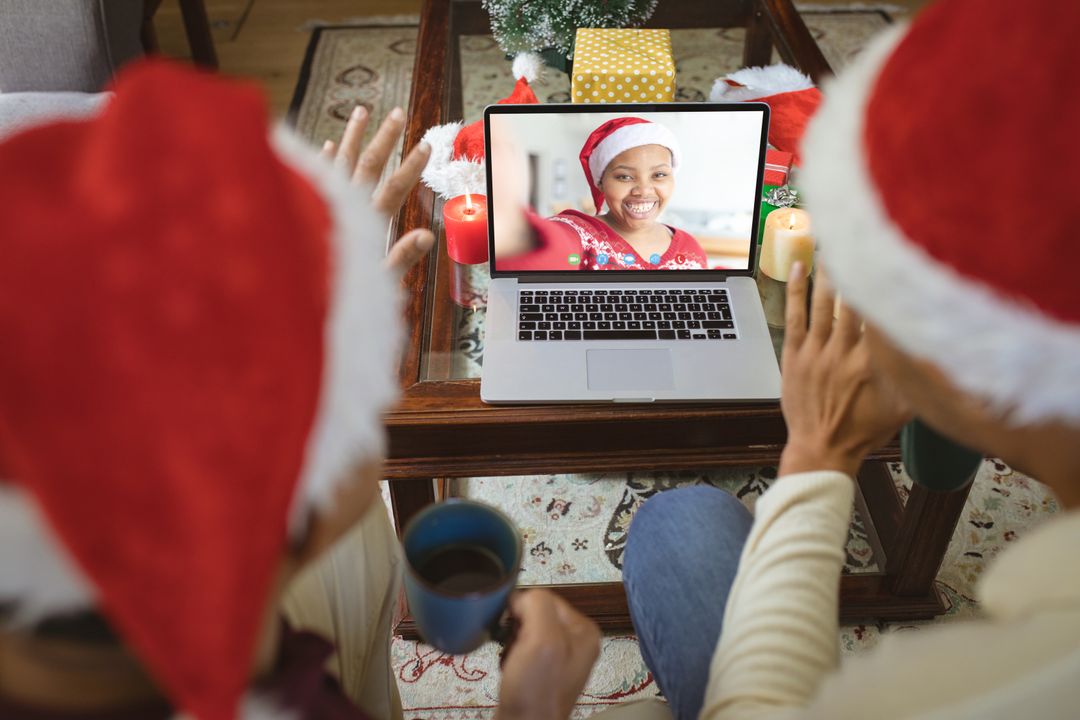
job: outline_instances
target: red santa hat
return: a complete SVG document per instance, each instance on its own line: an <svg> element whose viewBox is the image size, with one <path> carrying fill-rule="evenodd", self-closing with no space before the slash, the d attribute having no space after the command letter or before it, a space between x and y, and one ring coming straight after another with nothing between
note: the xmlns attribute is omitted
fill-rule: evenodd
<svg viewBox="0 0 1080 720"><path fill-rule="evenodd" d="M604 122L589 135L580 152L579 157L598 214L604 204L604 194L600 188L600 181L607 166L619 154L633 148L648 145L660 145L670 150L672 171L676 171L682 158L677 139L666 126L639 117L621 117Z"/></svg>
<svg viewBox="0 0 1080 720"><path fill-rule="evenodd" d="M129 68L115 84L115 98L91 120L60 122L22 132L0 144L0 348L0 604L14 605L14 624L92 607L98 607L177 707L203 720L235 718L251 672L256 643L289 534L302 534L309 516L334 502L335 487L361 459L379 457L383 446L381 412L394 398L398 328L395 284L382 270L385 221L346 177L286 130L268 131L264 96L252 87L152 60Z"/></svg>
<svg viewBox="0 0 1080 720"><path fill-rule="evenodd" d="M738 102L759 101L770 105L769 143L777 149L794 155L795 162L799 164L799 144L808 123L821 101L821 94L808 77L794 68L783 64L778 64L766 67L750 67L739 70L716 80L710 94L710 100L716 102Z"/></svg>
<svg viewBox="0 0 1080 720"><path fill-rule="evenodd" d="M911 25L885 33L826 89L826 99L806 135L803 183L820 241L823 264L846 300L902 349L939 367L953 383L1021 423L1056 419L1080 424L1080 304L1075 269L1080 263L1075 206L1056 206L1043 178L1055 168L1080 167L1075 131L1080 125L1080 99L1072 66L1080 5L1052 0L1032 0L1020 14L1009 0L944 0L926 8Z"/></svg>
<svg viewBox="0 0 1080 720"><path fill-rule="evenodd" d="M466 126L460 121L432 127L426 132L422 140L431 146L430 159L422 175L423 182L441 197L447 199L467 193L486 194L485 151L483 120L478 120ZM529 84L541 76L543 61L539 54L526 52L516 56L511 67L516 82L512 93L496 104L535 104L540 102Z"/></svg>

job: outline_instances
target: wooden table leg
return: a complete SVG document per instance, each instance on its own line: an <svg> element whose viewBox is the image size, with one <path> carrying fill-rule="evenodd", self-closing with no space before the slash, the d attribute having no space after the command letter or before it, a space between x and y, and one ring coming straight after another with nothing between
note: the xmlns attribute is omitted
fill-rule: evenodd
<svg viewBox="0 0 1080 720"><path fill-rule="evenodd" d="M389 481L389 491L395 527L400 538L405 526L414 515L426 506L436 501L436 497L434 481L430 478L416 479L393 479Z"/></svg>
<svg viewBox="0 0 1080 720"><path fill-rule="evenodd" d="M212 69L218 69L218 62L204 0L180 0L180 7L185 30L192 53L193 60L197 65Z"/></svg>
<svg viewBox="0 0 1080 720"><path fill-rule="evenodd" d="M904 515L893 549L888 558L887 573L891 578L891 592L898 596L920 595L933 591L933 584L966 502L971 486L970 482L961 489L947 492L929 490L917 483L913 485L904 511Z"/></svg>
<svg viewBox="0 0 1080 720"><path fill-rule="evenodd" d="M742 63L744 67L765 66L772 64L773 42L771 28L763 13L755 4L751 9L749 19L747 24Z"/></svg>
<svg viewBox="0 0 1080 720"><path fill-rule="evenodd" d="M395 527L400 538L408 521L426 506L436 501L435 480L428 478L389 479L389 491ZM412 639L417 639L415 626L409 613L404 589L402 587L392 621L394 633Z"/></svg>

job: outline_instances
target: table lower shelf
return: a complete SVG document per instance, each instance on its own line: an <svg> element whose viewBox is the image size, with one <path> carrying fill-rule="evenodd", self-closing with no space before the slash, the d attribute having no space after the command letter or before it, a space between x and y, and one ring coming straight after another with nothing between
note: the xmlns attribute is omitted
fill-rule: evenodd
<svg viewBox="0 0 1080 720"><path fill-rule="evenodd" d="M839 617L842 624L871 619L890 621L905 621L930 619L946 611L946 606L935 586L927 593L915 595L898 595L889 591L890 577L883 573L862 573L853 575L845 575L841 579ZM629 633L633 630L623 583L606 583L527 586L544 588L554 591L595 622L605 633ZM399 603L399 616L394 633L407 639L421 639L403 595Z"/></svg>
<svg viewBox="0 0 1080 720"><path fill-rule="evenodd" d="M860 492L866 503L866 515L881 543L884 572L843 574L840 585L839 617L842 623L864 620L903 621L930 619L945 612L946 606L934 582L970 489L970 484L952 492L932 491L916 484L910 490L907 502L902 504L891 475L883 462L867 462L857 476ZM595 622L606 632L632 632L624 587L621 582L604 583L546 586L558 593ZM396 524L399 529L419 510L436 499L435 485L431 479L410 478L391 481L390 491ZM407 638L418 638L403 595L396 615L395 632ZM445 487L440 483L440 496L445 497Z"/></svg>

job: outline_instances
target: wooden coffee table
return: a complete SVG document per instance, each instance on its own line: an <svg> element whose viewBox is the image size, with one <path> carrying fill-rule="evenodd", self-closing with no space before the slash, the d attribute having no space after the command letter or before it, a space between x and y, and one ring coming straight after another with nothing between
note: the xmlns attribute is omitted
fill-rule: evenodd
<svg viewBox="0 0 1080 720"><path fill-rule="evenodd" d="M479 381L458 366L462 314L472 312L451 301L450 285L463 279L440 242L437 249L406 276L408 343L401 367L402 401L385 419L390 440L386 470L397 528L445 490L449 478L475 476L696 469L777 463L787 435L778 402L746 405L718 404L489 406L479 399ZM844 620L867 618L900 619L928 618L945 610L933 582L965 502L968 490L939 494L916 485L903 505L884 461L899 459L899 449L894 443L874 455L859 474L858 483L870 527L884 556L876 558L883 571L842 576L840 614ZM487 16L478 1L425 0L421 22L405 146L412 147L429 127L462 117L462 93L458 39L463 35L489 34ZM832 71L789 0L746 0L728 4L664 1L648 25L668 28L747 26L744 64L767 64L774 44L783 58L819 80ZM621 582L550 586L608 630L631 629L625 594ZM441 239L441 203L423 186L410 197L398 220L402 227L431 227ZM397 632L411 637L415 630L403 601Z"/></svg>

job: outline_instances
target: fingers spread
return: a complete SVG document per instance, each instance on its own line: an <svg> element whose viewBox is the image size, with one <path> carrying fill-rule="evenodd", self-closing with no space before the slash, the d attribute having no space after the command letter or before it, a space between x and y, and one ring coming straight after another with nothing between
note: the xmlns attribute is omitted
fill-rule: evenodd
<svg viewBox="0 0 1080 720"><path fill-rule="evenodd" d="M415 229L400 238L391 246L385 262L387 268L398 276L402 276L425 256L429 253L434 244L434 234L428 229Z"/></svg>
<svg viewBox="0 0 1080 720"><path fill-rule="evenodd" d="M339 167L343 167L350 176L356 166L360 151L362 141L369 119L369 114L364 106L357 106L353 111L348 121L338 148L338 152L335 162Z"/></svg>
<svg viewBox="0 0 1080 720"><path fill-rule="evenodd" d="M383 185L376 194L374 200L375 207L388 216L395 215L412 189L418 181L430 157L431 151L430 145L425 142L421 142L410 151L400 166Z"/></svg>
<svg viewBox="0 0 1080 720"><path fill-rule="evenodd" d="M396 107L385 118L371 141L361 154L355 168L353 178L355 182L373 186L377 183L398 139L401 135L405 126L405 116L400 107Z"/></svg>
<svg viewBox="0 0 1080 720"><path fill-rule="evenodd" d="M835 294L831 284L823 272L819 271L815 278L815 284L811 306L809 337L822 345L829 339L833 326L833 315L835 303Z"/></svg>
<svg viewBox="0 0 1080 720"><path fill-rule="evenodd" d="M328 161L333 161L337 147L333 141L328 139L324 143L320 151L320 157Z"/></svg>
<svg viewBox="0 0 1080 720"><path fill-rule="evenodd" d="M840 301L839 304L839 316L836 321L835 334L839 342L845 347L851 347L856 343L861 335L862 319L847 305Z"/></svg>
<svg viewBox="0 0 1080 720"><path fill-rule="evenodd" d="M806 296L808 283L805 266L801 262L797 262L792 265L786 290L785 325L784 349L798 349L804 341L807 330Z"/></svg>

